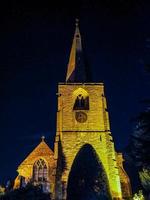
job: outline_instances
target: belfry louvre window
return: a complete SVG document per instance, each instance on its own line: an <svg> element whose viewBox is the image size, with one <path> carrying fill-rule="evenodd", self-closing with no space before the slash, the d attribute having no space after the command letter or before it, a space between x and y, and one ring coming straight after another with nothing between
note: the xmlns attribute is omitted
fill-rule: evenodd
<svg viewBox="0 0 150 200"><path fill-rule="evenodd" d="M33 169L33 177L34 181L38 181L36 182L40 181L41 182L48 181L48 168L44 160L42 159L37 160L34 164Z"/></svg>
<svg viewBox="0 0 150 200"><path fill-rule="evenodd" d="M74 105L73 110L89 110L89 97L87 96L85 97L81 94L80 94L76 97Z"/></svg>

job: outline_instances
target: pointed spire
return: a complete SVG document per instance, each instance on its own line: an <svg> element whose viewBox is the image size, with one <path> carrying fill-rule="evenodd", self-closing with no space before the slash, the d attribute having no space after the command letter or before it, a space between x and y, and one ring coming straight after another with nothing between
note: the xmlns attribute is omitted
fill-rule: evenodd
<svg viewBox="0 0 150 200"><path fill-rule="evenodd" d="M76 19L76 26L73 41L71 50L69 60L67 71L66 82L86 82L86 76L85 65L83 59L82 45L81 41L81 37L79 27L79 21L80 20Z"/></svg>

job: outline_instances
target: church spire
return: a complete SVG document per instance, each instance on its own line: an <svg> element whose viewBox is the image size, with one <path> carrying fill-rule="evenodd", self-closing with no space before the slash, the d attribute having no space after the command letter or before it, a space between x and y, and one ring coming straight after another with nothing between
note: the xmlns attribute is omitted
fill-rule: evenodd
<svg viewBox="0 0 150 200"><path fill-rule="evenodd" d="M76 26L73 41L71 50L70 54L69 61L67 69L66 82L86 82L87 80L84 60L83 59L82 45L81 41L81 37L78 23L79 21L80 20L76 19Z"/></svg>

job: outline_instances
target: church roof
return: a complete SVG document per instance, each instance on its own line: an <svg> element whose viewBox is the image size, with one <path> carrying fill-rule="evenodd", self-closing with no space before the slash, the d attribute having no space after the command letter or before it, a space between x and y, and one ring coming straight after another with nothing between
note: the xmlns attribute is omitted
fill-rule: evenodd
<svg viewBox="0 0 150 200"><path fill-rule="evenodd" d="M54 158L54 154L52 150L50 148L46 143L44 139L44 137L42 137L42 140L39 145L38 144L35 148L26 158L20 165L19 168L24 165L32 164L31 165L36 161L34 160L36 160L41 157L45 158L49 160L53 160Z"/></svg>
<svg viewBox="0 0 150 200"><path fill-rule="evenodd" d="M78 20L76 20L76 26L73 41L71 50L70 54L69 61L67 69L66 82L87 82L88 80L87 71L83 54L81 38L81 36L78 24Z"/></svg>

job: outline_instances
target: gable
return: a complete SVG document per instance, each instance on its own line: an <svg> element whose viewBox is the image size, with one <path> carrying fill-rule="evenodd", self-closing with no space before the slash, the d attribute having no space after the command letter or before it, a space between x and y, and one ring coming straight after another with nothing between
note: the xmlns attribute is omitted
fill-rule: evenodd
<svg viewBox="0 0 150 200"><path fill-rule="evenodd" d="M54 154L53 152L45 142L46 141L43 141L30 153L20 165L18 168L18 169L22 167L24 165L33 165L37 159L42 158L47 161L47 162L49 165L49 166L53 165L54 161Z"/></svg>

